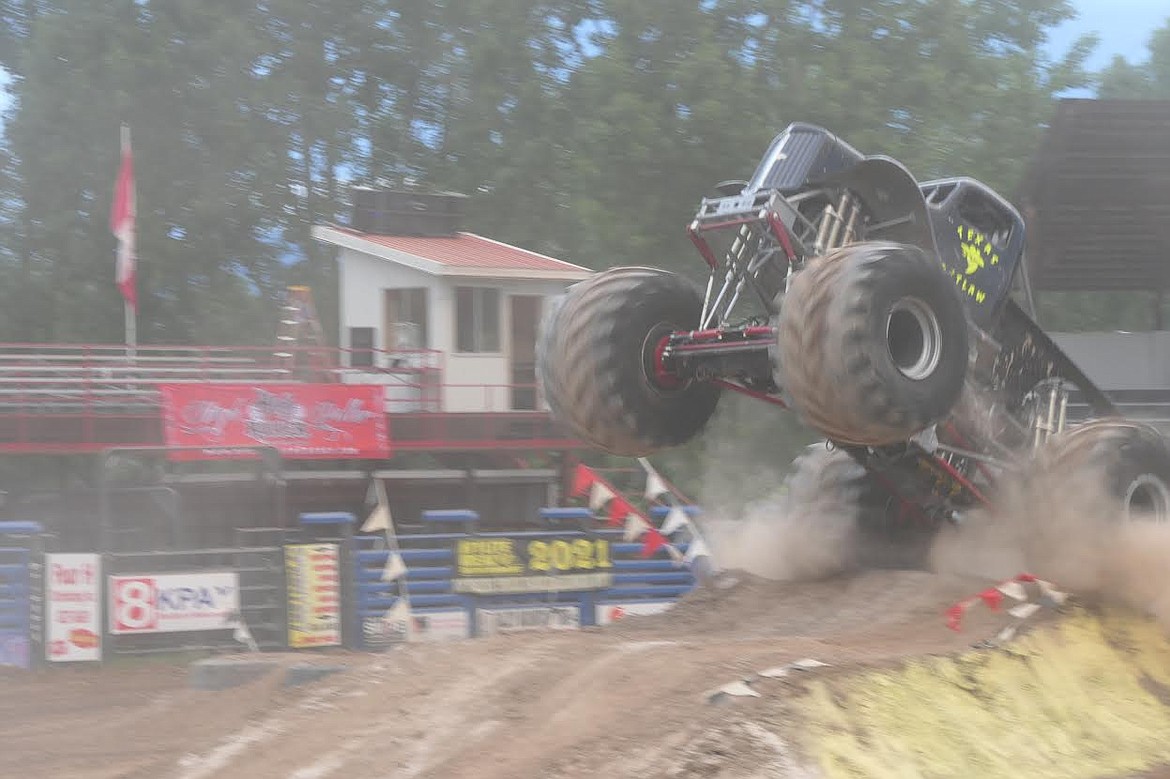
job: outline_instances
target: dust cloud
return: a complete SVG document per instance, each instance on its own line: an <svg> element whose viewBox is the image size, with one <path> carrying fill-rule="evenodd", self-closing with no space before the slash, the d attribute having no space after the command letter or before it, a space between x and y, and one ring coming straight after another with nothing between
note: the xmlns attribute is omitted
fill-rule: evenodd
<svg viewBox="0 0 1170 779"><path fill-rule="evenodd" d="M854 554L858 511L854 493L846 486L852 473L842 469L858 467L820 445L807 449L799 468L785 481L783 474L774 472L769 475L769 483L776 485L770 492L731 511L726 504L715 504L703 527L719 567L744 571L763 578L781 581L793 581L823 578L840 572L848 566Z"/></svg>
<svg viewBox="0 0 1170 779"><path fill-rule="evenodd" d="M994 503L989 509L973 513L962 525L943 528L931 550L931 564L935 571L1001 579L1027 572L1053 582L1058 588L1086 598L1120 603L1149 613L1170 629L1170 525L1149 518L1124 516L1107 491L1103 480L1088 473L1046 472L1042 466L1016 468L1015 475L1000 482Z"/></svg>
<svg viewBox="0 0 1170 779"><path fill-rule="evenodd" d="M739 518L733 519L716 515L704 523L704 529L719 568L741 570L763 578L780 581L814 580L838 573L847 567L855 543L856 509L830 494L809 504L794 506L787 501L785 493L778 493L750 504Z"/></svg>

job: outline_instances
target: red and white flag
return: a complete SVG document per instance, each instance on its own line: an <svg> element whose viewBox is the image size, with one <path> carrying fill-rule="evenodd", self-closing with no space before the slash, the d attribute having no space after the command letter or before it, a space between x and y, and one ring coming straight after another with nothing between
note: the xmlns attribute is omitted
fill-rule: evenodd
<svg viewBox="0 0 1170 779"><path fill-rule="evenodd" d="M136 202L129 126L123 125L121 131L121 162L116 184L110 216L110 230L118 240L116 268L116 282L127 305L136 311L137 298L136 293L135 226L136 216Z"/></svg>

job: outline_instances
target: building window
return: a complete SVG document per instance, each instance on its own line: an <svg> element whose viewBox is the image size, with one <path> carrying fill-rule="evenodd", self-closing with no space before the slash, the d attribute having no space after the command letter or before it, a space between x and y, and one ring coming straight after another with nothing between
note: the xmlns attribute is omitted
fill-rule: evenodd
<svg viewBox="0 0 1170 779"><path fill-rule="evenodd" d="M366 327L351 327L349 331L350 337L350 367L372 367L374 363L374 328Z"/></svg>
<svg viewBox="0 0 1170 779"><path fill-rule="evenodd" d="M500 352L500 294L498 289L479 287L456 287L456 348L457 352L494 353Z"/></svg>
<svg viewBox="0 0 1170 779"><path fill-rule="evenodd" d="M427 325L428 313L428 300L426 288L385 289L384 305L385 325L384 348L389 351L409 349L424 349L429 347L429 338Z"/></svg>

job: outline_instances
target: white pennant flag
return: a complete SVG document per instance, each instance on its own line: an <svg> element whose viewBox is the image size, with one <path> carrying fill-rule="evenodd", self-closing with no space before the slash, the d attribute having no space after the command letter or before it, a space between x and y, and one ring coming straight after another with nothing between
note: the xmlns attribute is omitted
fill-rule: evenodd
<svg viewBox="0 0 1170 779"><path fill-rule="evenodd" d="M361 528L361 532L365 533L369 533L377 531L388 531L391 526L391 517L389 509L387 505L380 501L371 513Z"/></svg>
<svg viewBox="0 0 1170 779"><path fill-rule="evenodd" d="M382 580L386 582L390 582L394 581L407 572L407 568L404 563L401 556L398 552L391 552L382 573Z"/></svg>
<svg viewBox="0 0 1170 779"><path fill-rule="evenodd" d="M691 541L683 562L690 563L699 557L710 556L710 552L702 538L696 536Z"/></svg>
<svg viewBox="0 0 1170 779"><path fill-rule="evenodd" d="M411 612L408 600L403 597L399 597L394 606L389 609L383 617L383 621L392 631L400 625L403 632L403 637L409 641L411 621Z"/></svg>
<svg viewBox="0 0 1170 779"><path fill-rule="evenodd" d="M690 539L690 545L687 549L687 556L682 558L683 563L693 563L697 558L704 557L711 557L711 552L707 547L707 543L701 538L697 536Z"/></svg>
<svg viewBox="0 0 1170 779"><path fill-rule="evenodd" d="M638 515L632 512L626 516L623 539L627 542L631 542L637 540L649 527L648 523Z"/></svg>
<svg viewBox="0 0 1170 779"><path fill-rule="evenodd" d="M752 689L745 681L741 680L729 683L706 693L704 697L709 700L716 698L722 695L741 697L762 697L758 691Z"/></svg>
<svg viewBox="0 0 1170 779"><path fill-rule="evenodd" d="M1062 605L1067 599L1067 594L1059 591L1054 588L1051 583L1043 580L1036 580L1039 586L1043 597L1050 599L1056 605Z"/></svg>
<svg viewBox="0 0 1170 779"><path fill-rule="evenodd" d="M258 652L259 648L245 622L240 618L233 632L233 640L244 644L253 652Z"/></svg>
<svg viewBox="0 0 1170 779"><path fill-rule="evenodd" d="M648 471L644 495L647 500L653 501L670 492L661 476L651 468Z"/></svg>
<svg viewBox="0 0 1170 779"><path fill-rule="evenodd" d="M615 497L614 492L598 480L592 484L589 502L590 509L595 512L599 511L611 500Z"/></svg>
<svg viewBox="0 0 1170 779"><path fill-rule="evenodd" d="M689 519L685 511L677 506L673 506L669 511L659 531L665 536L669 536L688 525Z"/></svg>
<svg viewBox="0 0 1170 779"><path fill-rule="evenodd" d="M1009 581L999 585L996 589L1006 596L1010 597L1017 601L1023 601L1027 599L1027 594L1023 584L1017 581Z"/></svg>
<svg viewBox="0 0 1170 779"><path fill-rule="evenodd" d="M1042 607L1036 603L1022 603L1008 610L1009 615L1021 620L1027 619Z"/></svg>

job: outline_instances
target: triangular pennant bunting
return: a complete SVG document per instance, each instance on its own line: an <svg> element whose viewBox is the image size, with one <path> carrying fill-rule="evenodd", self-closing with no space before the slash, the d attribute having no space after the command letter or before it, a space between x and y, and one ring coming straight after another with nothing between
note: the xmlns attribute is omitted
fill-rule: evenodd
<svg viewBox="0 0 1170 779"><path fill-rule="evenodd" d="M708 698L715 697L722 695L741 697L762 697L758 691L754 690L744 681L740 680L726 684L707 694Z"/></svg>
<svg viewBox="0 0 1170 779"><path fill-rule="evenodd" d="M242 618L237 616L236 625L233 632L233 640L246 645L251 652L260 652L259 647L251 633L246 623Z"/></svg>
<svg viewBox="0 0 1170 779"><path fill-rule="evenodd" d="M411 611L409 603L407 599L403 597L399 597L391 608L386 613L383 617L383 622L392 630L401 625L405 638L409 639L411 619Z"/></svg>
<svg viewBox="0 0 1170 779"><path fill-rule="evenodd" d="M660 529L663 534L668 537L689 524L689 519L685 510L677 506L673 506L670 510L664 520Z"/></svg>
<svg viewBox="0 0 1170 779"><path fill-rule="evenodd" d="M649 527L646 521L636 514L632 512L626 515L623 538L627 542L632 542L638 539Z"/></svg>
<svg viewBox="0 0 1170 779"><path fill-rule="evenodd" d="M633 508L625 499L620 496L614 496L609 505L609 525L617 527L632 512Z"/></svg>
<svg viewBox="0 0 1170 779"><path fill-rule="evenodd" d="M647 470L647 479L644 492L644 497L650 501L654 501L670 493L663 479L653 468L646 466Z"/></svg>
<svg viewBox="0 0 1170 779"><path fill-rule="evenodd" d="M1063 605L1067 598L1067 594L1055 589L1051 583L1043 580L1038 580L1038 585L1040 588L1042 597L1047 599L1057 606Z"/></svg>
<svg viewBox="0 0 1170 779"><path fill-rule="evenodd" d="M694 537L690 543L686 554L684 557L684 562L689 564L699 557L711 556L705 542L699 537Z"/></svg>
<svg viewBox="0 0 1170 779"><path fill-rule="evenodd" d="M646 558L650 558L661 548L667 545L667 539L656 529L650 526L646 532L641 553L641 557Z"/></svg>
<svg viewBox="0 0 1170 779"><path fill-rule="evenodd" d="M1023 585L1017 581L1008 581L999 585L996 589L1004 595L1018 601L1022 601L1027 599L1027 594Z"/></svg>
<svg viewBox="0 0 1170 779"><path fill-rule="evenodd" d="M947 627L952 630L958 632L961 628L962 619L968 606L968 602L964 601L951 606L946 612L947 622Z"/></svg>
<svg viewBox="0 0 1170 779"><path fill-rule="evenodd" d="M370 514L361 528L361 532L366 533L371 533L377 531L389 531L392 520L389 509L383 502L379 502Z"/></svg>
<svg viewBox="0 0 1170 779"><path fill-rule="evenodd" d="M583 464L578 464L575 470L571 493L571 497L582 497L588 492L595 481L596 477L592 470Z"/></svg>
<svg viewBox="0 0 1170 779"><path fill-rule="evenodd" d="M614 491L600 481L595 481L592 485L590 492L589 505L591 511L596 512L600 511L607 503L615 497Z"/></svg>
<svg viewBox="0 0 1170 779"><path fill-rule="evenodd" d="M390 582L394 581L407 572L407 568L400 554L392 551L389 556L382 572L382 581L386 582Z"/></svg>
<svg viewBox="0 0 1170 779"><path fill-rule="evenodd" d="M1008 614L1018 619L1023 620L1029 617L1041 608L1040 604L1034 603L1021 603L1008 610Z"/></svg>
<svg viewBox="0 0 1170 779"><path fill-rule="evenodd" d="M979 594L980 599L993 611L998 611L1003 598L1003 593L998 589L994 588L990 588Z"/></svg>

